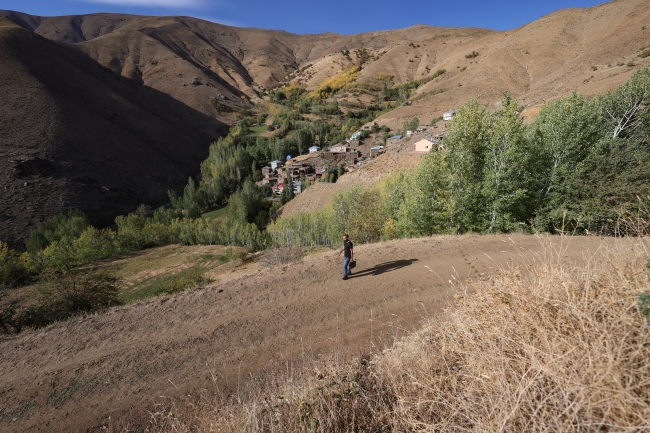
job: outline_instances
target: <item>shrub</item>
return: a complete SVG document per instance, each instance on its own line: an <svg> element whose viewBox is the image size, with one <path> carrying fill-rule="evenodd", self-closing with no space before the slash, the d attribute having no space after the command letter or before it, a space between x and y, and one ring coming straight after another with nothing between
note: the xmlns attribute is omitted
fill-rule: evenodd
<svg viewBox="0 0 650 433"><path fill-rule="evenodd" d="M641 293L638 295L639 299L639 309L641 314L646 320L649 325L650 323L650 295L645 293Z"/></svg>
<svg viewBox="0 0 650 433"><path fill-rule="evenodd" d="M475 58L479 56L479 52L473 51L471 51L473 52L465 56L465 58L470 59Z"/></svg>
<svg viewBox="0 0 650 433"><path fill-rule="evenodd" d="M64 320L79 314L99 311L119 304L118 295L117 278L105 273L84 273L48 270L42 274L39 290L40 294L39 299L36 303L16 312L9 317L4 317L5 321L17 332L26 327L38 328L46 326L56 321Z"/></svg>
<svg viewBox="0 0 650 433"><path fill-rule="evenodd" d="M36 254L43 250L53 242L61 240L65 237L73 239L79 236L91 224L84 213L79 210L74 209L65 214L62 213L49 218L42 222L37 223L36 229L31 232L29 237L26 242L27 250L32 254Z"/></svg>
<svg viewBox="0 0 650 433"><path fill-rule="evenodd" d="M29 254L20 255L15 251L9 248L7 244L0 242L0 288L4 287L8 288L22 285L31 279L32 273L32 266L30 266L30 258Z"/></svg>
<svg viewBox="0 0 650 433"><path fill-rule="evenodd" d="M193 266L178 273L161 278L136 290L122 294L119 299L126 303L149 298L156 296L172 294L177 293L203 285L211 281L203 276L208 269L200 266Z"/></svg>
<svg viewBox="0 0 650 433"><path fill-rule="evenodd" d="M650 49L646 49L640 53L639 56L641 58L646 58L650 56Z"/></svg>
<svg viewBox="0 0 650 433"><path fill-rule="evenodd" d="M277 248L266 251L260 260L261 264L265 266L286 265L299 261L302 257L304 253L303 249L299 247L286 247L282 248Z"/></svg>

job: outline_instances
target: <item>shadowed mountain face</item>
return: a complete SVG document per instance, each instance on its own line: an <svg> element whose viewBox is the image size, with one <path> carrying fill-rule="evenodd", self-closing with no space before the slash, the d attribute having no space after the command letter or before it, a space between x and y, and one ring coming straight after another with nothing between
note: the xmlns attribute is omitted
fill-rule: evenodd
<svg viewBox="0 0 650 433"><path fill-rule="evenodd" d="M170 188L181 188L189 176L196 173L201 160L206 157L210 138L215 136L220 123L161 92L115 74L76 50L50 41L4 18L0 18L0 86L2 94L0 109L0 172L3 188L0 192L0 239L14 242L28 234L35 222L69 208L80 208L87 212L94 223L101 225L111 224L115 215L133 210L140 203L160 203L166 201L166 191ZM201 125L212 125L212 136L200 130Z"/></svg>
<svg viewBox="0 0 650 433"><path fill-rule="evenodd" d="M549 100L578 90L588 95L609 91L627 80L635 69L650 65L650 57L641 58L650 34L650 0L619 0L591 8L562 10L510 32L417 26L406 29L351 35L297 35L279 31L231 27L187 17L150 17L109 14L41 18L3 10L0 16L7 16L0 28L0 90L2 94L0 145L5 189L0 191L0 239L16 240L26 235L34 222L73 206L87 211L95 224L109 224L116 214L132 210L140 203L158 204L165 200L166 189L180 189L189 175L198 173L199 161L206 155L208 142L236 120L232 113L262 101L261 91L281 83L296 82L312 89L339 72L361 64L359 82L371 81L379 74L392 75L395 84L429 76L443 68L447 72L417 89L414 104L393 110L376 121L394 128L416 116L424 123L478 95L484 103L497 104L505 91L513 94L526 109L524 115L534 116L538 107ZM361 91L337 94L337 98L356 104L369 104L372 98ZM208 101L215 97L223 109L217 112Z"/></svg>

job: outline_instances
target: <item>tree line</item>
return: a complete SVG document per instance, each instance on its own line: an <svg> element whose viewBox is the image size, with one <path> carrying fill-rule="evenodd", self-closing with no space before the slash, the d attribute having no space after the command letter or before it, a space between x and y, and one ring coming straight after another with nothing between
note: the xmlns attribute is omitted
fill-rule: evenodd
<svg viewBox="0 0 650 433"><path fill-rule="evenodd" d="M154 246L173 243L238 245L253 249L292 245L327 245L338 241L341 232L348 232L358 243L439 234L502 233L522 230L547 232L566 231L616 234L616 220L622 209L636 213L650 195L649 123L650 71L643 69L616 90L590 99L577 93L547 103L532 123L524 124L516 99L506 94L495 112L475 99L462 106L450 123L444 151L428 153L418 168L393 174L371 186L358 185L335 197L326 210L271 221L277 205L268 200L269 189L255 185L262 164L315 143L329 142L368 121L351 116L341 123L307 122L295 111L283 107L270 114L282 124L278 135L257 138L249 131L251 119L244 119L210 147L210 156L201 164L201 181L197 184L191 178L182 194L169 193L174 209L140 207L136 212L116 218L116 229L96 229L78 210L40 222L26 242L27 252L19 253L0 243L0 282L4 287L20 285L36 278L44 269L69 269L82 264ZM225 215L217 220L200 219L201 212L227 203ZM331 166L327 178L335 179L340 171Z"/></svg>
<svg viewBox="0 0 650 433"><path fill-rule="evenodd" d="M532 123L525 125L515 98L506 94L495 112L475 98L459 109L444 140L445 150L426 155L419 167L407 172L395 173L371 187L359 185L337 196L326 210L281 219L269 225L267 231L274 245L326 245L338 241L340 233L346 232L359 242L440 234L483 233L504 233L523 230L527 231L617 234L617 217L623 212L638 213L650 197L649 109L650 95L650 71L644 69L636 72L630 80L612 92L589 99L578 93L549 102Z"/></svg>

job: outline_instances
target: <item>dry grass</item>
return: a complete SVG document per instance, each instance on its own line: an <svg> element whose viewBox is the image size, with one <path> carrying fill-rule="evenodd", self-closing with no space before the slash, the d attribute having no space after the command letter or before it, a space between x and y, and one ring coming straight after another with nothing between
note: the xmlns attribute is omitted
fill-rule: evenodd
<svg viewBox="0 0 650 433"><path fill-rule="evenodd" d="M393 416L408 430L465 431L637 431L650 428L650 330L637 309L637 293L649 290L646 266L647 251L644 239L622 240L615 250L601 249L581 266L575 266L565 261L561 250L546 248L545 255L529 267L527 276L521 269L500 269L496 275L471 284L474 295L461 295L458 308L449 313L448 321L425 329L387 352L376 364L376 372L390 384L400 403Z"/></svg>
<svg viewBox="0 0 650 433"><path fill-rule="evenodd" d="M610 248L601 247L578 266L565 259L562 248L554 248L543 236L544 252L526 266L501 268L491 275L478 275L473 281L458 283L458 305L448 311L443 321L427 324L424 328L383 353L351 363L308 364L299 372L269 378L247 398L219 404L210 398L198 404L186 402L155 416L152 430L171 432L210 431L317 432L383 431L390 432L577 432L650 431L650 327L639 312L638 293L649 293L646 238L623 238Z"/></svg>
<svg viewBox="0 0 650 433"><path fill-rule="evenodd" d="M269 250L263 254L259 261L263 266L287 265L298 261L302 259L305 253L303 248L297 247L287 247L283 248L278 248Z"/></svg>

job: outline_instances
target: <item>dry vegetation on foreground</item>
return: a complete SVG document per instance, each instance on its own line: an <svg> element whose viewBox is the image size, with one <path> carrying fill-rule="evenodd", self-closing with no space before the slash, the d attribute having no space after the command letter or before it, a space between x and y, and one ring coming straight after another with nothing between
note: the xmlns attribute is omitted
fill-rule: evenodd
<svg viewBox="0 0 650 433"><path fill-rule="evenodd" d="M646 238L622 239L609 247L603 246L578 267L568 261L562 251L540 236L545 251L523 267L503 267L492 275L478 275L474 281L457 283L458 305L448 311L443 321L427 324L423 329L380 354L345 365L334 363L311 363L302 373L270 378L249 399L224 403L184 401L153 415L152 431L171 432L280 432L339 432L362 431L391 432L439 431L512 432L535 431L559 432L626 431L650 431L650 329L639 310L638 293L649 293L648 246Z"/></svg>

